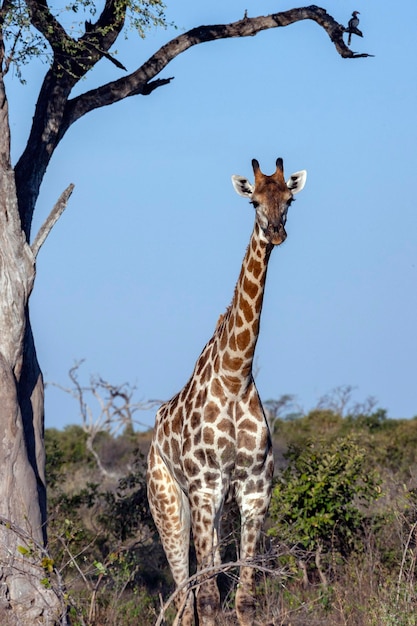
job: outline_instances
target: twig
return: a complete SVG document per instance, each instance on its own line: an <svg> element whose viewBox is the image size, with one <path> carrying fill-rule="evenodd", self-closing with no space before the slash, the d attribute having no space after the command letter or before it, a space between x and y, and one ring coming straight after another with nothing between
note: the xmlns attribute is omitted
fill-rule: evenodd
<svg viewBox="0 0 417 626"><path fill-rule="evenodd" d="M417 521L411 527L403 552L401 564L399 573L398 578L397 585L396 604L398 605L400 594L401 580L402 580L405 564L410 543L412 539L414 533L417 527Z"/></svg>
<svg viewBox="0 0 417 626"><path fill-rule="evenodd" d="M31 536L31 534L8 519L0 515L0 525L4 526L6 529L10 530L21 539L28 544L31 544L35 547L45 556L50 556L44 546Z"/></svg>
<svg viewBox="0 0 417 626"><path fill-rule="evenodd" d="M69 556L69 560L65 564L61 566L60 570L64 571L67 566L71 563L78 571L84 583L89 590L91 590L90 584L87 578L79 566L77 560L77 558L89 549L91 545L95 542L93 540L86 546L80 552L74 556L71 552L61 536L57 534L56 538L61 544L64 550Z"/></svg>
<svg viewBox="0 0 417 626"><path fill-rule="evenodd" d="M254 560L250 561L242 561L238 560L233 562L210 566L200 570L190 577L172 593L161 608L159 616L154 626L161 626L163 623L166 611L175 599L187 587L189 592L201 584L200 580L203 576L205 579L215 577L222 572L226 572L237 567L251 567L263 572L276 576L283 573L279 571L261 565ZM264 556L259 558L263 560Z"/></svg>
<svg viewBox="0 0 417 626"><path fill-rule="evenodd" d="M49 234L55 224L64 211L74 188L74 184L71 183L63 192L54 206L51 212L39 230L31 246L31 249L34 256L36 258L39 251Z"/></svg>

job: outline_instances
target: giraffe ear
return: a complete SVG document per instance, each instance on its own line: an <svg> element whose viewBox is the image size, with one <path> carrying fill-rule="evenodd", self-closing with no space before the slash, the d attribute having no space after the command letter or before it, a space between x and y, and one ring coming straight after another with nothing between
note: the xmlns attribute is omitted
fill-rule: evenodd
<svg viewBox="0 0 417 626"><path fill-rule="evenodd" d="M301 170L291 175L287 182L287 187L291 190L294 195L304 188L307 176L306 170Z"/></svg>
<svg viewBox="0 0 417 626"><path fill-rule="evenodd" d="M251 198L254 190L254 186L246 178L236 175L232 175L232 183L235 189L238 194L244 197Z"/></svg>

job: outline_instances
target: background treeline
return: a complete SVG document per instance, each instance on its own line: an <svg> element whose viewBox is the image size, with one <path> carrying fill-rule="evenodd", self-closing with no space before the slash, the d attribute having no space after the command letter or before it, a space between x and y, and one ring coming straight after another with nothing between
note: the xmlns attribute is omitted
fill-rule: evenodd
<svg viewBox="0 0 417 626"><path fill-rule="evenodd" d="M371 401L353 407L351 387L339 388L306 415L297 408L291 396L265 402L273 434L276 463L275 485L258 570L259 624L316 625L410 626L417 624L416 566L417 552L417 419L391 419ZM50 553L54 560L45 560L45 584L59 582L69 609L71 625L155 626L163 603L173 591L173 584L147 504L145 478L147 452L152 432L137 432L131 422L131 391L112 387L106 420L96 429L84 419L82 425L46 431ZM237 572L231 569L219 577L224 607L218 626L235 624L232 605ZM224 561L233 561L237 557L236 510L230 509L224 514ZM123 413L123 430L117 433L112 426ZM174 612L169 607L164 617L170 625ZM96 387L109 391L104 381L95 381Z"/></svg>

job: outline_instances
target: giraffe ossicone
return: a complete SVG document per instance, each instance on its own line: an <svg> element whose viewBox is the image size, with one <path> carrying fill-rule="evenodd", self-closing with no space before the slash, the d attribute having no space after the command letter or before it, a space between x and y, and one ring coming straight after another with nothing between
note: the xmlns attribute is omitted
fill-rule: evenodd
<svg viewBox="0 0 417 626"><path fill-rule="evenodd" d="M187 626L194 625L194 594L184 586L189 577L189 544L192 531L196 554L198 571L220 565L220 524L224 504L232 498L237 502L241 518L240 561L246 563L240 567L239 585L236 594L236 610L239 626L254 626L255 612L254 583L255 570L250 563L256 555L257 545L270 500L273 471L272 442L267 422L252 374L253 359L258 335L268 263L272 249L286 240L285 226L288 208L296 194L305 186L306 171L298 171L285 181L282 161L279 157L274 174L267 176L261 172L258 161L253 159L254 185L242 176L232 176L232 182L237 192L250 200L255 209L255 223L230 306L218 321L213 335L198 358L191 378L180 392L158 410L153 438L149 452L147 476L149 504L179 593L176 604L180 614L178 623ZM197 612L200 626L215 626L220 600L215 576L207 572L201 576L196 594Z"/></svg>

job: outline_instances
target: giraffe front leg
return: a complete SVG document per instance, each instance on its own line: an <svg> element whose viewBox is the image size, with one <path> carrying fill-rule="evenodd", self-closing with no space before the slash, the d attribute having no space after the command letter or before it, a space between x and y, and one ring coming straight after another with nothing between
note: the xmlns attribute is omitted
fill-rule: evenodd
<svg viewBox="0 0 417 626"><path fill-rule="evenodd" d="M241 548L240 559L243 562L250 562L255 558L260 536L270 499L270 492L268 483L265 483L265 490L255 496L254 494L249 497L245 497L238 502L241 514L241 539L240 544ZM239 626L254 626L255 622L255 567L243 564L240 569L239 583L236 595L235 605Z"/></svg>
<svg viewBox="0 0 417 626"><path fill-rule="evenodd" d="M242 565L240 568L239 582L236 594L235 605L239 626L254 626L255 612L255 571L254 567ZM255 555L258 541L263 520L251 520L243 524L241 528L241 548L240 561L250 561Z"/></svg>
<svg viewBox="0 0 417 626"><path fill-rule="evenodd" d="M149 506L163 546L178 592L175 600L175 604L178 614L176 624L183 626L194 626L194 596L186 586L189 575L190 514L188 501L172 476L153 445L151 445L148 460L147 481Z"/></svg>
<svg viewBox="0 0 417 626"><path fill-rule="evenodd" d="M217 502L218 498L212 493L195 493L194 498L192 491L190 495L193 534L198 571L209 570L201 576L196 594L197 610L199 621L199 626L215 626L220 607L220 595L217 583L217 568L221 562L219 546L219 530L221 502ZM194 499L199 502L194 507L193 503Z"/></svg>

